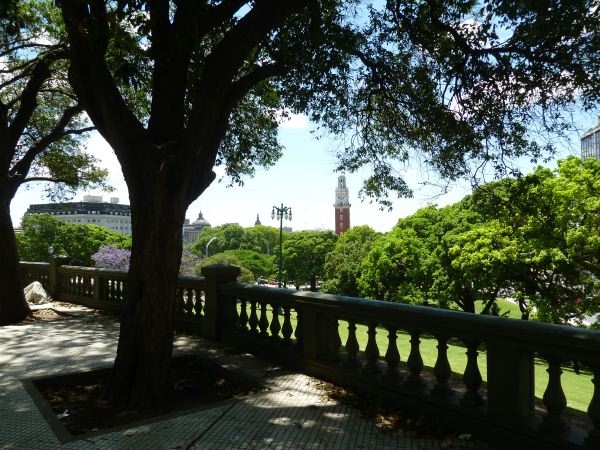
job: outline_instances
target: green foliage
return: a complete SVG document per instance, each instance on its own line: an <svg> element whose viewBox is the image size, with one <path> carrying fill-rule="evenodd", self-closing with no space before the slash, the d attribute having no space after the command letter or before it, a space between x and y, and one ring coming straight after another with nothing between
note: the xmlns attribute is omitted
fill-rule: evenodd
<svg viewBox="0 0 600 450"><path fill-rule="evenodd" d="M362 274L358 281L359 290L362 296L366 298L421 304L425 302L423 286L419 286L419 281L425 273L423 269L428 252L424 244L413 230L407 229L397 229L375 242L368 255L361 266Z"/></svg>
<svg viewBox="0 0 600 450"><path fill-rule="evenodd" d="M282 250L284 277L287 282L293 284L298 288L302 285L309 284L314 292L317 288L317 282L324 277L324 268L326 255L333 249L338 238L337 235L330 231L301 231L299 232L288 232L283 235L283 252ZM276 248L276 259L278 259L279 252Z"/></svg>
<svg viewBox="0 0 600 450"><path fill-rule="evenodd" d="M400 0L377 2L323 0L301 4L248 4L240 10L218 2L164 2L104 0L94 6L107 12L99 15L61 2L62 13L73 25L69 35L98 54L97 64L103 59L126 104L144 127L160 117L160 104L172 105L170 139L185 127L190 136L204 137L201 124L213 110L212 118L222 112L218 126L223 128L207 160L224 166L233 182L241 182L241 175L253 173L255 165L271 166L283 150L277 140L277 120L282 114L305 113L325 131L340 138L339 167L352 172L371 165L373 174L364 182L362 193L379 199L386 206L390 190L405 196L412 193L393 165L416 157L448 179L477 174L483 164L501 175L517 172L507 161L524 155L536 160L553 151L552 145L539 145L537 137L564 134L571 124L565 111L597 108L600 89L600 45L596 32L600 20L593 0L566 0L540 8L536 2L503 1L461 2L454 0L408 2ZM226 63L220 53L232 43L244 42ZM252 20L255 35L239 35ZM155 78L154 67L161 75L166 67L171 75ZM223 102L209 98L215 87Z"/></svg>
<svg viewBox="0 0 600 450"><path fill-rule="evenodd" d="M509 265L511 286L525 315L535 307L537 319L558 323L568 320L579 320L583 314L590 315L600 310L600 291L597 237L600 230L596 219L599 208L600 188L597 177L600 173L600 162L571 157L560 163L554 172L541 168L526 177L514 180L505 180L487 185L473 195L475 206L510 228L514 245L518 250Z"/></svg>
<svg viewBox="0 0 600 450"><path fill-rule="evenodd" d="M65 31L60 18L60 12L51 1L26 0L14 3L14 7L8 10L10 19L20 30L11 40L0 39L0 52L3 56L3 68L0 74L0 126L10 126L12 135L0 134L0 159L4 162L0 169L0 176L6 176L10 182L5 184L2 195L11 197L22 184L37 181L45 182L45 193L50 199L69 198L80 188L97 188L110 189L106 183L107 170L99 168L97 159L88 153L84 144L86 133L93 129L88 122L67 80L67 74L69 66Z"/></svg>
<svg viewBox="0 0 600 450"><path fill-rule="evenodd" d="M341 295L353 296L358 297L360 294L358 288L357 282L361 275L361 264L366 257L371 247L380 234L376 232L368 226L360 226L351 228L342 234L336 243L334 248L326 255L324 269L324 281L321 288L323 292Z"/></svg>
<svg viewBox="0 0 600 450"><path fill-rule="evenodd" d="M217 264L225 264L235 266L240 268L241 272L238 278L238 282L252 284L256 281L256 277L248 268L243 266L242 264L234 254L221 253L217 253L201 261L196 267L196 274L201 276L201 268L208 265Z"/></svg>
<svg viewBox="0 0 600 450"><path fill-rule="evenodd" d="M107 229L96 225L67 224L50 215L40 214L33 215L27 214L23 218L21 226L23 232L17 236L20 259L26 261L37 261L45 262L49 259L48 248L52 246L55 254L64 254L70 257L70 264L84 266L94 266L92 255L96 253L101 246L110 245L124 249L131 249L131 237Z"/></svg>
<svg viewBox="0 0 600 450"><path fill-rule="evenodd" d="M209 255L217 253L221 253L227 250L250 250L260 253L266 254L273 253L273 250L279 241L279 230L271 227L261 225L247 228L242 227L237 224L226 224L218 226L203 228L197 240L190 248L192 252L201 257L205 257L206 247L209 241L214 238L209 246Z"/></svg>
<svg viewBox="0 0 600 450"><path fill-rule="evenodd" d="M254 275L254 279L261 277L270 277L274 272L274 258L270 255L260 254L252 250L226 250L223 254L235 256L241 267L247 268Z"/></svg>
<svg viewBox="0 0 600 450"><path fill-rule="evenodd" d="M433 206L421 209L411 216L400 220L392 232L376 241L362 264L358 290L364 297L415 303L427 303L485 314L499 314L497 296L512 297L517 301L522 318L527 319L532 314L539 320L557 323L582 320L583 316L600 312L600 251L599 243L600 227L597 218L600 213L600 162L571 157L560 162L557 170L553 171L541 167L528 176L485 184L459 203L440 209Z"/></svg>

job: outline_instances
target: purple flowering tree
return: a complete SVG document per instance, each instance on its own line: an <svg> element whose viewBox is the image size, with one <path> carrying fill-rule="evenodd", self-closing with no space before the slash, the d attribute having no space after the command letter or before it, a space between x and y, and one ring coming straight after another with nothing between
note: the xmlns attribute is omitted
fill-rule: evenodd
<svg viewBox="0 0 600 450"><path fill-rule="evenodd" d="M99 247L98 252L92 255L91 257L97 268L103 268L129 271L130 256L131 254L130 250L122 249L109 245Z"/></svg>

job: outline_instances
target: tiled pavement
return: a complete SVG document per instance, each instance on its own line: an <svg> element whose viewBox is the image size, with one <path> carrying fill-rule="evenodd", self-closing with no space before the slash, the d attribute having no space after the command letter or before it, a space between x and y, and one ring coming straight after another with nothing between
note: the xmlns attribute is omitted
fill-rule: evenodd
<svg viewBox="0 0 600 450"><path fill-rule="evenodd" d="M268 392L221 403L214 407L117 431L94 434L62 444L44 418L21 382L24 379L89 370L110 365L114 357L119 326L111 319L94 315L91 311L80 308L69 311L74 317L64 320L0 327L0 449L44 450L57 448L74 449L266 449L405 449L488 448L473 442L459 440L455 437L441 440L411 436L402 432L384 432L375 426L372 419L365 417L357 410L329 399L313 378L278 367L251 355L227 351L223 346L184 336L177 337L176 348L182 350L197 349L224 366L261 379L271 388Z"/></svg>

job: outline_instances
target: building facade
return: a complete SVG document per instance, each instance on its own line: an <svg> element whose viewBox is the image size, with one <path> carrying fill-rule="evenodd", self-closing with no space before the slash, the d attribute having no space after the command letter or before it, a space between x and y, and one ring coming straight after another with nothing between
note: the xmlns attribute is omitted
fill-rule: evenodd
<svg viewBox="0 0 600 450"><path fill-rule="evenodd" d="M119 197L111 197L109 202L104 202L102 196L85 195L82 202L68 202L41 204L34 204L29 207L25 214L49 214L66 223L87 225L85 224L91 224L101 226L113 231L124 234L131 234L131 210L130 205L119 204Z"/></svg>
<svg viewBox="0 0 600 450"><path fill-rule="evenodd" d="M182 230L183 242L187 244L193 243L197 241L198 237L203 229L211 226L209 222L204 218L202 213L200 210L198 217L195 221L190 224L188 219L186 219Z"/></svg>
<svg viewBox="0 0 600 450"><path fill-rule="evenodd" d="M350 228L350 209L351 205L349 202L349 193L346 184L346 179L344 175L340 175L338 178L338 182L335 191L335 198L334 209L335 215L334 219L335 223L335 232L338 236Z"/></svg>
<svg viewBox="0 0 600 450"><path fill-rule="evenodd" d="M582 135L581 140L581 159L594 158L600 161L600 116L599 118L599 122L596 126L592 128Z"/></svg>

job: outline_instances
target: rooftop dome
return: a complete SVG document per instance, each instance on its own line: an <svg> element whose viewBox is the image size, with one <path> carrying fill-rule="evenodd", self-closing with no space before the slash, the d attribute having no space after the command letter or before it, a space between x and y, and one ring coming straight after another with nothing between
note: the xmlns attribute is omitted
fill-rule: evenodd
<svg viewBox="0 0 600 450"><path fill-rule="evenodd" d="M198 217L191 225L195 227L196 228L210 227L211 226L209 222L208 221L204 219L202 212L200 210Z"/></svg>

